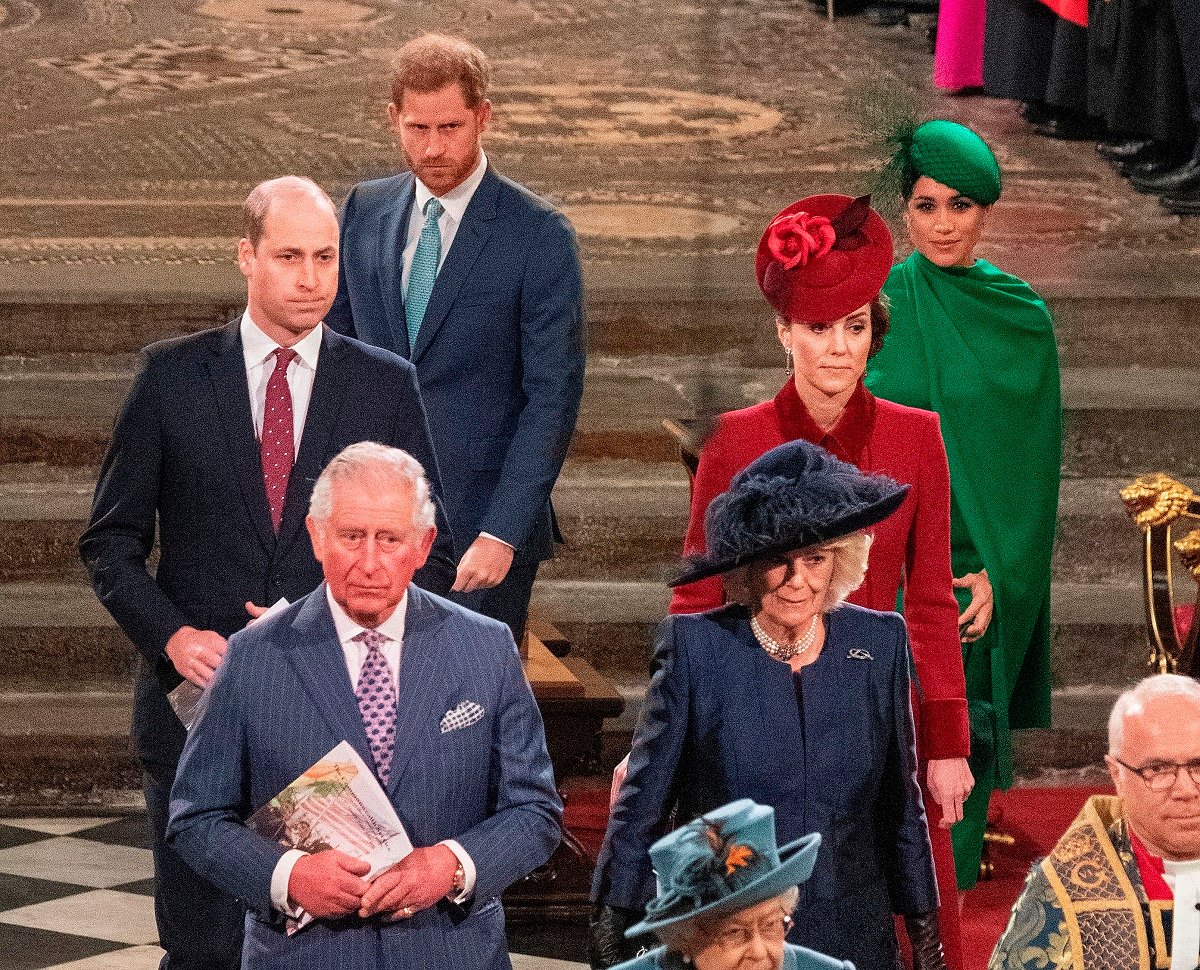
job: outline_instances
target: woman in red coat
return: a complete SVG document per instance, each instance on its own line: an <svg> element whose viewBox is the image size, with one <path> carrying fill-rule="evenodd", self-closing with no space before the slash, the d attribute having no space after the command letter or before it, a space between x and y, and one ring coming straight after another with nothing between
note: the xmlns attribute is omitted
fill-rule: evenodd
<svg viewBox="0 0 1200 970"><path fill-rule="evenodd" d="M949 966L962 967L957 894L948 827L962 817L962 805L974 782L967 764L969 732L960 639L979 637L990 619L990 588L983 573L956 581L973 589L974 600L960 618L952 589L949 537L950 490L947 460L936 414L874 398L861 383L868 357L880 348L888 327L887 310L879 295L892 263L892 243L885 223L864 201L838 195L819 195L800 200L782 211L764 233L756 259L756 276L764 295L777 312L775 326L794 373L773 400L723 415L702 450L693 490L685 556L705 550L705 514L712 499L728 489L732 477L754 459L783 442L803 438L868 472L882 473L912 488L900 509L876 527L866 579L849 601L876 610L894 610L901 589L917 677L914 708L941 898L940 922ZM697 612L719 606L726 600L719 576L675 589L671 613Z"/></svg>

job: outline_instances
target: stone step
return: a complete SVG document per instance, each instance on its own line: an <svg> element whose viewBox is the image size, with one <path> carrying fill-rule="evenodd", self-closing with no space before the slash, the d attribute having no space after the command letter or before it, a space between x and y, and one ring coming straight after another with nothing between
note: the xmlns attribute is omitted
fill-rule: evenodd
<svg viewBox="0 0 1200 970"><path fill-rule="evenodd" d="M1168 467L1179 475L1200 473L1196 412L1200 409L1200 368L1066 368L1063 380L1066 431L1064 473L1071 477L1131 474ZM598 358L589 362L583 406L571 454L581 460L675 461L675 445L660 429L663 417L692 417L698 401L710 412L745 406L773 395L783 379L782 370L720 366L690 368L669 357L637 360ZM115 416L127 391L134 364L130 356L84 354L28 358L0 357L0 452L10 464L43 462L65 466L96 466L102 458Z"/></svg>
<svg viewBox="0 0 1200 970"><path fill-rule="evenodd" d="M624 462L586 463L572 461L567 464L555 490L556 508L568 542L542 571L545 578L567 580L665 580L677 566L688 514L689 484L680 464ZM93 480L88 470L44 465L0 466L0 582L87 581L75 547L90 509ZM1056 580L1137 582L1141 572L1141 537L1124 512L1117 494L1130 478L1066 479L1062 482L1054 566ZM1180 595L1187 595L1189 586L1183 583ZM1200 482L1184 480L1200 490Z"/></svg>
<svg viewBox="0 0 1200 970"><path fill-rule="evenodd" d="M132 695L130 690L95 690L76 693L42 692L19 693L7 688L0 696L0 808L8 809L24 805L70 805L101 804L111 806L128 801L131 792L140 787L141 771L134 758L129 736Z"/></svg>
<svg viewBox="0 0 1200 970"><path fill-rule="evenodd" d="M136 664L136 652L84 582L0 584L0 683L13 690L37 691L49 689L77 692L130 685ZM652 647L654 628L667 612L668 592L661 583L538 579L534 600L570 641L574 652L622 684L644 680ZM1056 685L1066 687L1095 682L1120 685L1138 677L1146 659L1141 588L1131 583L1056 583L1052 591L1052 616L1054 623L1053 669Z"/></svg>
<svg viewBox="0 0 1200 970"><path fill-rule="evenodd" d="M0 806L49 800L102 801L138 783L127 740L135 652L84 584L69 584L0 584L0 695ZM1061 584L1054 589L1054 728L1020 734L1017 770L1031 778L1093 769L1103 751L1103 725L1115 693L1144 674L1145 648L1140 626L1140 591L1135 587L1098 584ZM539 581L534 597L573 642L574 650L615 681L627 703L625 715L606 724L606 760L613 763L625 751L645 693L652 629L665 610L665 590L656 583L572 582L547 580Z"/></svg>
<svg viewBox="0 0 1200 970"><path fill-rule="evenodd" d="M709 357L744 366L775 366L780 356L770 312L749 279L737 284L688 279L675 286L611 286L598 274L588 291L589 350L592 355L633 356L668 353L680 357ZM69 352L131 353L154 341L219 325L241 312L241 296L235 290L214 296L173 299L123 299L44 302L13 296L0 300L0 354L32 355ZM1200 299L1192 295L1144 297L1077 286L1048 290L1047 300L1054 314L1064 366L1142 365L1155 367L1200 366ZM1131 320L1153 320L1154 327L1130 326Z"/></svg>

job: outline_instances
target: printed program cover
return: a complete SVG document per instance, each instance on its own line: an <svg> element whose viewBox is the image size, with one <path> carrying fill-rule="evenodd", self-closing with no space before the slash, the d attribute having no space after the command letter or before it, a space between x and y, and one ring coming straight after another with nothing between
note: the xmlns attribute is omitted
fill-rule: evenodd
<svg viewBox="0 0 1200 970"><path fill-rule="evenodd" d="M343 741L245 821L249 828L287 848L313 853L328 849L336 849L370 864L369 881L413 851L411 842L393 807L374 775L349 743ZM314 917L303 912L300 917L288 920L288 934L306 926Z"/></svg>

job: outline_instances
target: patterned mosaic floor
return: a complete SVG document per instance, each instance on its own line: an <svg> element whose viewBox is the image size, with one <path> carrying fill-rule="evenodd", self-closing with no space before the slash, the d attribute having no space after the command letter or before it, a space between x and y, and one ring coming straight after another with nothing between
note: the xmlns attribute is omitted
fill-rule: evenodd
<svg viewBox="0 0 1200 970"><path fill-rule="evenodd" d="M153 867L143 815L132 815L119 818L0 818L0 965L6 970L156 970L161 956L153 914ZM513 955L514 970L572 970L583 965L552 959Z"/></svg>
<svg viewBox="0 0 1200 970"><path fill-rule="evenodd" d="M984 255L1037 282L1083 275L1138 284L1150 273L1178 289L1172 266L1190 266L1200 249L1200 220L1179 220L1127 187L1085 146L1036 138L1007 101L936 97L929 88L930 59L923 31L873 27L856 17L827 22L811 4L750 0L435 0L424 2L305 0L278 5L263 0L0 0L0 69L6 88L0 111L0 289L11 292L187 289L239 285L230 260L241 198L257 180L288 172L309 174L338 196L357 179L394 171L398 160L383 118L388 62L394 47L420 29L465 33L488 51L495 65L494 120L487 146L500 169L561 204L579 227L585 264L598 282L637 280L653 264L656 279L704 275L749 257L766 216L799 195L819 190L868 188L873 155L862 127L864 100L878 106L878 94L977 125L995 144L1006 173L1006 192L984 240Z"/></svg>

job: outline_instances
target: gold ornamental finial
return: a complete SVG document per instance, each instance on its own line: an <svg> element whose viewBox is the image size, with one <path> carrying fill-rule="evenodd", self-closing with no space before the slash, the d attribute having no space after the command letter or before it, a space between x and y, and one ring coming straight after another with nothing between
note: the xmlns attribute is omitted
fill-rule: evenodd
<svg viewBox="0 0 1200 970"><path fill-rule="evenodd" d="M1127 512L1136 525L1143 529L1149 529L1170 524L1180 517L1196 497L1194 492L1186 486L1162 473L1141 476L1119 492Z"/></svg>
<svg viewBox="0 0 1200 970"><path fill-rule="evenodd" d="M1200 530L1193 530L1186 535L1172 544L1179 555L1182 563L1196 581L1200 584Z"/></svg>

